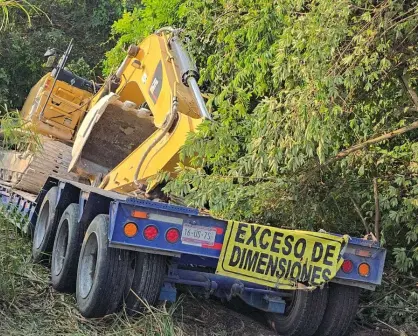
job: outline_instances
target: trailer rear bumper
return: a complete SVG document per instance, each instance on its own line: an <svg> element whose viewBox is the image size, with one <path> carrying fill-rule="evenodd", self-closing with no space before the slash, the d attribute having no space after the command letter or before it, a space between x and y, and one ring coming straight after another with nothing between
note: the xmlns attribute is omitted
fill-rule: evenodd
<svg viewBox="0 0 418 336"><path fill-rule="evenodd" d="M167 255L175 257L179 266L196 265L214 270L216 268L224 241L227 222L207 216L200 215L196 209L189 208L168 204L136 199L128 199L124 201L116 201L112 203L110 212L111 226L109 233L110 246L117 248L127 249L150 253ZM378 243L360 238L350 238L343 257L345 264L349 263L351 267L342 267L331 281L346 285L359 287L369 290L374 290L381 282L386 252ZM203 241L190 241L182 237L184 228L191 225L202 229L202 233L212 230L216 233L214 241L210 244ZM127 223L135 223L139 233L132 237L127 237L123 230ZM195 276L183 271L177 277L175 282L186 284ZM171 228L179 232L179 239L174 243L168 243L166 234ZM211 280L219 284L223 282L222 277L216 274L216 280L213 280L214 274L208 274L203 284L195 284L205 287ZM156 238L152 240L146 238L144 230L153 225L158 233ZM359 272L360 268L368 267L369 271L366 275ZM226 283L230 283L229 278L224 276ZM244 283L237 280L234 284ZM262 288L272 291L269 287ZM255 284L250 288L256 288Z"/></svg>
<svg viewBox="0 0 418 336"><path fill-rule="evenodd" d="M227 225L226 221L219 220L208 216L199 215L197 209L188 208L164 203L153 202L148 200L128 199L124 202L118 201L112 202L110 212L110 225L109 238L110 246L129 249L133 250L146 251L153 253L179 257L183 254L188 254L203 257L214 258L218 259L221 251L224 238L224 233ZM138 232L134 237L128 237L123 230L128 223L132 223L137 226ZM200 232L195 232L196 239L185 239L183 232L188 227L192 227L199 228ZM151 227L155 228L156 235L155 239L150 239L146 237L145 230ZM167 239L167 234L170 229L178 232L179 235L177 241ZM201 234L201 240L197 236Z"/></svg>

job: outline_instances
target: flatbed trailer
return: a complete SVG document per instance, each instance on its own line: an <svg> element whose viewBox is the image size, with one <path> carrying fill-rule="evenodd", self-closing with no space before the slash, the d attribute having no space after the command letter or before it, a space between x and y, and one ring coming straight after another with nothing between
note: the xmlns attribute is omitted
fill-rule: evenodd
<svg viewBox="0 0 418 336"><path fill-rule="evenodd" d="M16 226L33 237L33 259L38 262L50 262L53 288L66 292L76 292L77 302L80 312L87 317L96 317L115 312L123 306L132 314L143 309L144 301L154 304L157 300L175 302L178 291L185 287L189 290L205 297L214 296L227 300L237 297L249 305L265 312L270 325L281 335L343 335L347 330L356 312L360 288L373 291L381 282L386 252L376 241L350 237L342 242L341 255L336 257L338 268L335 275L329 279L323 274L324 283L318 283L313 290L306 281L310 277L315 280L315 272L321 273L320 267L305 269L305 276L294 276L293 288L281 284L272 285L270 275L279 274L280 263L274 262L271 252L279 246L294 244L294 239L287 237L281 242L284 233L265 225L262 229L254 224L230 222L199 213L197 209L131 197L71 181L49 177L39 194L34 195L0 185L2 211ZM290 263L283 283L302 267L304 257L302 256L309 232L293 231L302 236L293 246L297 258L292 269ZM318 247L317 251L323 250L325 265L335 247L331 241ZM231 251L226 246L234 239L241 243L253 241L240 251L238 244ZM244 239L246 230L253 234ZM270 251L263 252L268 243ZM223 265L226 259L229 265Z"/></svg>

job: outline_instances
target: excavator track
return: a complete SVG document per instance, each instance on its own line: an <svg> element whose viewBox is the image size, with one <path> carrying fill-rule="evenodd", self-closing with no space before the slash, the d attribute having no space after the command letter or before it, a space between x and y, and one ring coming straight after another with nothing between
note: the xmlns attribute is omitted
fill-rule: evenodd
<svg viewBox="0 0 418 336"><path fill-rule="evenodd" d="M68 167L71 160L71 147L65 144L47 137L42 137L42 148L35 153L11 151L12 150L0 150L0 176L1 184L10 186L10 187L31 193L37 193L41 190L49 175L77 181L78 177L74 174L68 172Z"/></svg>

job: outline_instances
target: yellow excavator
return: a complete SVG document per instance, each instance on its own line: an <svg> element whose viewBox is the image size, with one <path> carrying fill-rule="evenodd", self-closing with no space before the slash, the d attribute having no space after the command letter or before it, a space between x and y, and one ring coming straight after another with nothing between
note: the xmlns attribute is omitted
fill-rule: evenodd
<svg viewBox="0 0 418 336"><path fill-rule="evenodd" d="M6 175L13 176L10 182L20 189L35 193L39 191L49 174L81 181L104 189L126 194L137 194L154 189L157 185L155 178L160 171L175 173L175 168L179 160L179 151L189 133L195 131L197 126L205 119L211 119L197 84L198 72L183 45L180 36L181 31L166 26L146 38L138 45L131 45L123 62L114 74L100 86L73 74L64 67L72 47L72 42L54 70L42 78L32 89L21 112L23 118L29 127L42 135L43 149L38 153L24 156L20 153L13 153L15 161L3 157L1 169L4 181ZM51 49L45 56L53 56Z"/></svg>

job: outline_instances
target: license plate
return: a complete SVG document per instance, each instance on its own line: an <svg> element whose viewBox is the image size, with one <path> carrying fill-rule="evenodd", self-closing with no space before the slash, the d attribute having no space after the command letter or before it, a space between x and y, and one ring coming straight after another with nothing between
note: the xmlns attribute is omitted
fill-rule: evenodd
<svg viewBox="0 0 418 336"><path fill-rule="evenodd" d="M184 244L200 246L204 245L213 246L215 242L216 234L216 228L210 228L206 227L187 224L183 225L182 235L181 239Z"/></svg>

